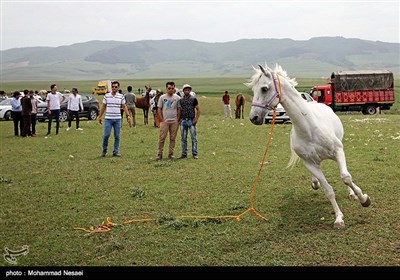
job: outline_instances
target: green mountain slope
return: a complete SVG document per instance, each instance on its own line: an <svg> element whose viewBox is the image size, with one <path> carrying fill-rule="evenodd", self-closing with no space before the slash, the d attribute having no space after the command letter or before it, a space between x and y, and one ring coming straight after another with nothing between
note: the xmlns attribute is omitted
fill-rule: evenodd
<svg viewBox="0 0 400 280"><path fill-rule="evenodd" d="M93 41L54 48L44 47L20 48L1 51L2 81L27 80L77 80L119 78L160 78L175 77L248 76L252 74L252 65L263 64L267 63L271 66L278 62L292 77L312 77L329 76L331 72L339 70L382 69L393 71L396 75L400 75L400 44L338 37L319 37L304 41L297 41L289 39L245 39L232 42L218 43L208 43L189 40L148 40L132 42L106 41Z"/></svg>

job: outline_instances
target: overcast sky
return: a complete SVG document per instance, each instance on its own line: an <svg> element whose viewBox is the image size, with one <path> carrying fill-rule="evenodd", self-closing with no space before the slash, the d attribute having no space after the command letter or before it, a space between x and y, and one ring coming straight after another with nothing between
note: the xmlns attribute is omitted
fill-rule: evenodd
<svg viewBox="0 0 400 280"><path fill-rule="evenodd" d="M166 0L154 1L74 1L53 0L49 1L27 0L1 0L1 50L23 47L44 46L54 47L95 40L107 40L128 41L172 39L190 39L205 42L226 42L242 39L265 38L290 38L296 40L307 40L313 37L328 36L339 36L347 38L358 38L367 40L399 43L399 21L400 9L399 0L385 1L330 1L326 0L302 1L201 1L170 1Z"/></svg>

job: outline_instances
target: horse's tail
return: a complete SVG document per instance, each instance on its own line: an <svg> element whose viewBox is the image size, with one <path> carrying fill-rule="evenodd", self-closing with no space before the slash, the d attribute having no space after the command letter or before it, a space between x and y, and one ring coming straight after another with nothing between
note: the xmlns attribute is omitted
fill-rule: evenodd
<svg viewBox="0 0 400 280"><path fill-rule="evenodd" d="M290 139L291 153L291 157L288 163L287 168L293 168L300 160L300 158L293 149L292 140L292 136Z"/></svg>

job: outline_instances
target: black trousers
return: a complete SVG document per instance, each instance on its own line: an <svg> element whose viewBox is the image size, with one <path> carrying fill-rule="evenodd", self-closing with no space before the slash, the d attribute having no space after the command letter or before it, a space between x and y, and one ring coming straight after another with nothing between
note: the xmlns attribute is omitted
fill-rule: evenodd
<svg viewBox="0 0 400 280"><path fill-rule="evenodd" d="M36 115L38 114L31 114L31 132L32 134L36 134Z"/></svg>
<svg viewBox="0 0 400 280"><path fill-rule="evenodd" d="M75 116L76 122L76 129L80 128L79 127L79 111L72 111L70 110L68 114L68 127L71 127L72 122Z"/></svg>
<svg viewBox="0 0 400 280"><path fill-rule="evenodd" d="M20 112L12 111L11 114L12 120L13 118L14 128L14 132L15 136L19 136L19 134L22 134L23 127L22 116L22 112Z"/></svg>
<svg viewBox="0 0 400 280"><path fill-rule="evenodd" d="M60 121L59 120L60 112L59 108L58 110L51 110L51 113L47 116L49 116L48 125L48 134L52 133L51 132L51 127L53 118L55 119L56 125L56 134L58 134L59 130Z"/></svg>

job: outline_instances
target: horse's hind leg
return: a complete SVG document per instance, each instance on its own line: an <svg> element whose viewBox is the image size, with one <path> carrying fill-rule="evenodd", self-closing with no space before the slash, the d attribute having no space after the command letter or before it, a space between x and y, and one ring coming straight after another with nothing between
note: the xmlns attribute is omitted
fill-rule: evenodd
<svg viewBox="0 0 400 280"><path fill-rule="evenodd" d="M327 181L325 177L320 168L320 165L313 162L304 161L304 163L308 170L312 173L313 177L317 179L320 183L324 187L325 193L327 197L331 203L333 207L336 219L335 218L334 227L337 228L344 228L345 226L344 222L343 220L344 216L339 207L337 203L335 198L335 194L332 187Z"/></svg>
<svg viewBox="0 0 400 280"><path fill-rule="evenodd" d="M371 204L371 200L367 194L363 194L361 189L352 181L352 177L350 173L348 172L345 157L344 151L341 149L337 152L337 158L336 158L339 168L342 180L347 186L348 191L349 193L349 197L352 199L356 199L358 198L362 206L367 207Z"/></svg>

